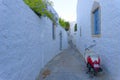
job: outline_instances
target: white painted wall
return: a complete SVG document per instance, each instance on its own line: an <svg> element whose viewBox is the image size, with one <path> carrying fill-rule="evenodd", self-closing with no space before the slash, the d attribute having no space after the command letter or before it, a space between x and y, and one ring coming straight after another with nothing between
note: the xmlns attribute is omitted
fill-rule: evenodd
<svg viewBox="0 0 120 80"><path fill-rule="evenodd" d="M62 49L64 49L68 47L67 40L67 35L64 29L63 29L59 26L56 27L56 38L54 41L52 38L52 22L47 18L42 17L41 20L27 5L26 6L22 0L0 0L0 80L35 80L35 79L38 75L42 67L56 55L60 52L60 38L59 34L61 30L63 34L62 43L63 41L62 45L63 45Z"/></svg>
<svg viewBox="0 0 120 80"><path fill-rule="evenodd" d="M98 1L100 3L101 9L101 34L102 34L101 38L93 38L91 34L91 14L90 16L91 12L93 3L94 0L78 0L77 11L77 21L78 27L81 27L82 34L81 38L80 35L79 37L80 33L78 28L76 43L77 47L83 55L85 46L87 46L93 43L93 40L95 40L97 45L93 49L96 53L100 54L100 55L102 59L102 65L103 65L105 70L113 77L113 80L119 80L120 78L120 62L119 64L120 58L120 36L119 38L120 30L120 10L119 3L120 5L120 0L95 0Z"/></svg>
<svg viewBox="0 0 120 80"><path fill-rule="evenodd" d="M72 35L76 32L74 30L75 22L70 22L70 34Z"/></svg>
<svg viewBox="0 0 120 80"><path fill-rule="evenodd" d="M70 22L70 41L71 39L74 45L76 42L76 31L74 31L74 27L76 23L77 22Z"/></svg>

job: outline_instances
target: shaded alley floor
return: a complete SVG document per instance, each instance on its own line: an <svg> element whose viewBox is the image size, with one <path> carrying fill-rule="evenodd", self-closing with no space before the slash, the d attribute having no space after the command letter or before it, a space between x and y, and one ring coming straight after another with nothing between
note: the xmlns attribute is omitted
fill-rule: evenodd
<svg viewBox="0 0 120 80"><path fill-rule="evenodd" d="M44 68L41 72L37 80L112 80L112 79L108 77L106 73L104 72L95 77L93 77L89 74L85 73L87 72L87 68L86 67L85 62L82 56L77 50L78 49L73 49L73 47L71 47L67 49L62 52L52 59Z"/></svg>

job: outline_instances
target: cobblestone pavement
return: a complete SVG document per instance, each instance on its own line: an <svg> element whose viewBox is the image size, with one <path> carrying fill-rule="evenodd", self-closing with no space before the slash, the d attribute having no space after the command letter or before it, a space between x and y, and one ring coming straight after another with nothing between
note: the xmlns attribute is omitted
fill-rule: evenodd
<svg viewBox="0 0 120 80"><path fill-rule="evenodd" d="M113 80L109 77L108 77L106 73L104 72L106 71L104 71L96 76L92 76L91 74L87 73L87 70L86 65L84 59L81 54L77 51L78 50L72 47L69 47L69 48L65 50L51 60L44 68L40 73L38 79L36 80Z"/></svg>

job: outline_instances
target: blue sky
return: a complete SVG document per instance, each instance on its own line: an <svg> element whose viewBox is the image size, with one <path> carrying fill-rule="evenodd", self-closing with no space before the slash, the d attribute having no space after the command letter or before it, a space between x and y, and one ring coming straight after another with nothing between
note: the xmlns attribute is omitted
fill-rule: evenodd
<svg viewBox="0 0 120 80"><path fill-rule="evenodd" d="M55 4L53 6L54 8L57 12L59 16L60 17L67 21L73 22L71 21L76 21L76 10L77 4L77 0L50 0Z"/></svg>

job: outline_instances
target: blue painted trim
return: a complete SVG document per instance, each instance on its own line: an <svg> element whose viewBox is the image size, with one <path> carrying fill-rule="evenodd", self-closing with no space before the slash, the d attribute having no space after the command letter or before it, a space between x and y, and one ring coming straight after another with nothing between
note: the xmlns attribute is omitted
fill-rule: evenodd
<svg viewBox="0 0 120 80"><path fill-rule="evenodd" d="M94 34L96 35L100 34L100 29L99 26L100 28L99 21L100 21L99 16L99 9L96 9L93 14L94 14Z"/></svg>

